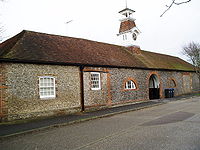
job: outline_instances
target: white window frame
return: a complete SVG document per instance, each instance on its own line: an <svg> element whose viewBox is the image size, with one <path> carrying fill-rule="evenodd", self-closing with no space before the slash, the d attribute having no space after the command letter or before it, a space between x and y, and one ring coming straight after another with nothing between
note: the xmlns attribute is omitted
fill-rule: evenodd
<svg viewBox="0 0 200 150"><path fill-rule="evenodd" d="M125 89L129 90L132 89L137 89L135 82L131 80L127 80L129 81L126 81L125 85ZM130 84L130 88L129 86Z"/></svg>
<svg viewBox="0 0 200 150"><path fill-rule="evenodd" d="M91 80L91 90L101 90L101 84L100 73L98 72L91 72L90 78ZM92 77L93 75L97 75L98 76L98 80L93 80ZM96 83L95 84L95 82L96 82ZM98 87L95 87L96 86Z"/></svg>
<svg viewBox="0 0 200 150"><path fill-rule="evenodd" d="M125 34L123 34L123 40L127 40L127 35Z"/></svg>
<svg viewBox="0 0 200 150"><path fill-rule="evenodd" d="M55 77L49 76L40 76L39 79L39 95L41 99L55 98L56 96L55 81ZM53 88L53 94L46 95L42 95L41 92L42 94L42 88ZM42 84L41 80L45 78L52 79L53 79L53 85L43 85ZM51 94L51 90L49 90L50 92ZM48 84L48 82L46 83Z"/></svg>

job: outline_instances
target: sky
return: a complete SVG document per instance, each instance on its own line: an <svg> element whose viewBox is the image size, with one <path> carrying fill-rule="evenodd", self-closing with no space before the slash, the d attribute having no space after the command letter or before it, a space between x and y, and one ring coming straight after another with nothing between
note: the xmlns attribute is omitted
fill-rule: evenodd
<svg viewBox="0 0 200 150"><path fill-rule="evenodd" d="M126 7L126 0L4 0L4 2L0 1L0 21L5 30L4 35L7 39L15 35L23 30L27 30L58 35L82 38L107 43L119 45L122 43L117 36L119 29L121 16L118 12ZM138 38L137 43L143 51L144 50L165 54L171 55L186 59L181 53L182 47L192 41L200 43L200 0L193 0L189 3L177 6L173 6L163 17L159 17L166 9L165 5L169 5L172 0L127 0L127 7L136 11L133 15L136 20L135 22L141 33ZM184 0L177 0L178 3Z"/></svg>

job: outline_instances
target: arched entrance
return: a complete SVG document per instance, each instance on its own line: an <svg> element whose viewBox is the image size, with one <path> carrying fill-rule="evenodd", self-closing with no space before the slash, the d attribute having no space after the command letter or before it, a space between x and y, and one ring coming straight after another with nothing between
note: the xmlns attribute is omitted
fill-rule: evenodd
<svg viewBox="0 0 200 150"><path fill-rule="evenodd" d="M156 74L152 74L149 79L149 99L159 99L160 97L160 82L158 76Z"/></svg>

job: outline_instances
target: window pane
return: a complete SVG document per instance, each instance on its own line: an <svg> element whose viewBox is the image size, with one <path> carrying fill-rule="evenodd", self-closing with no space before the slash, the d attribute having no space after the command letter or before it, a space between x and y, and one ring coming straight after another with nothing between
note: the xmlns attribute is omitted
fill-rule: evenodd
<svg viewBox="0 0 200 150"><path fill-rule="evenodd" d="M39 89L40 97L45 97L43 98L48 97L54 97L55 95L55 84L54 80L56 80L52 77L40 77L39 82Z"/></svg>
<svg viewBox="0 0 200 150"><path fill-rule="evenodd" d="M91 88L94 89L100 89L100 73L91 73Z"/></svg>
<svg viewBox="0 0 200 150"><path fill-rule="evenodd" d="M130 80L126 82L125 85L125 89L136 89L136 87L135 83L131 80Z"/></svg>

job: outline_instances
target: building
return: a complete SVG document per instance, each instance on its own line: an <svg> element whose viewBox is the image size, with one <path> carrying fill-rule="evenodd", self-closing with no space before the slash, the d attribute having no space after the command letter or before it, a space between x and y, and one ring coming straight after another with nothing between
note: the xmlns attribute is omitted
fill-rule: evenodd
<svg viewBox="0 0 200 150"><path fill-rule="evenodd" d="M137 45L136 42L138 36L141 32L137 27L135 21L137 19L133 18L133 14L135 11L130 9L126 7L126 8L118 12L122 15L122 18L120 20L121 23L120 24L119 33L117 35L121 38L122 42L123 40L122 45L128 47L134 45L132 44Z"/></svg>
<svg viewBox="0 0 200 150"><path fill-rule="evenodd" d="M121 105L138 101L147 101L150 99L161 99L165 97L165 89L173 88L175 96L195 92L200 91L200 82L197 75L194 70L192 65L176 57L141 50L139 46L129 45L127 47L92 41L83 39L40 33L29 31L22 31L22 32L0 44L0 116L2 121L18 119L33 118L43 116L59 115L82 111L89 109L103 107L111 107L115 105ZM139 33L135 25L133 29L127 28L130 32L120 29L119 36L122 36L123 40L129 39L122 35L133 36L132 40L136 40ZM124 11L130 15L133 11L127 8ZM124 15L123 10L121 13Z"/></svg>

